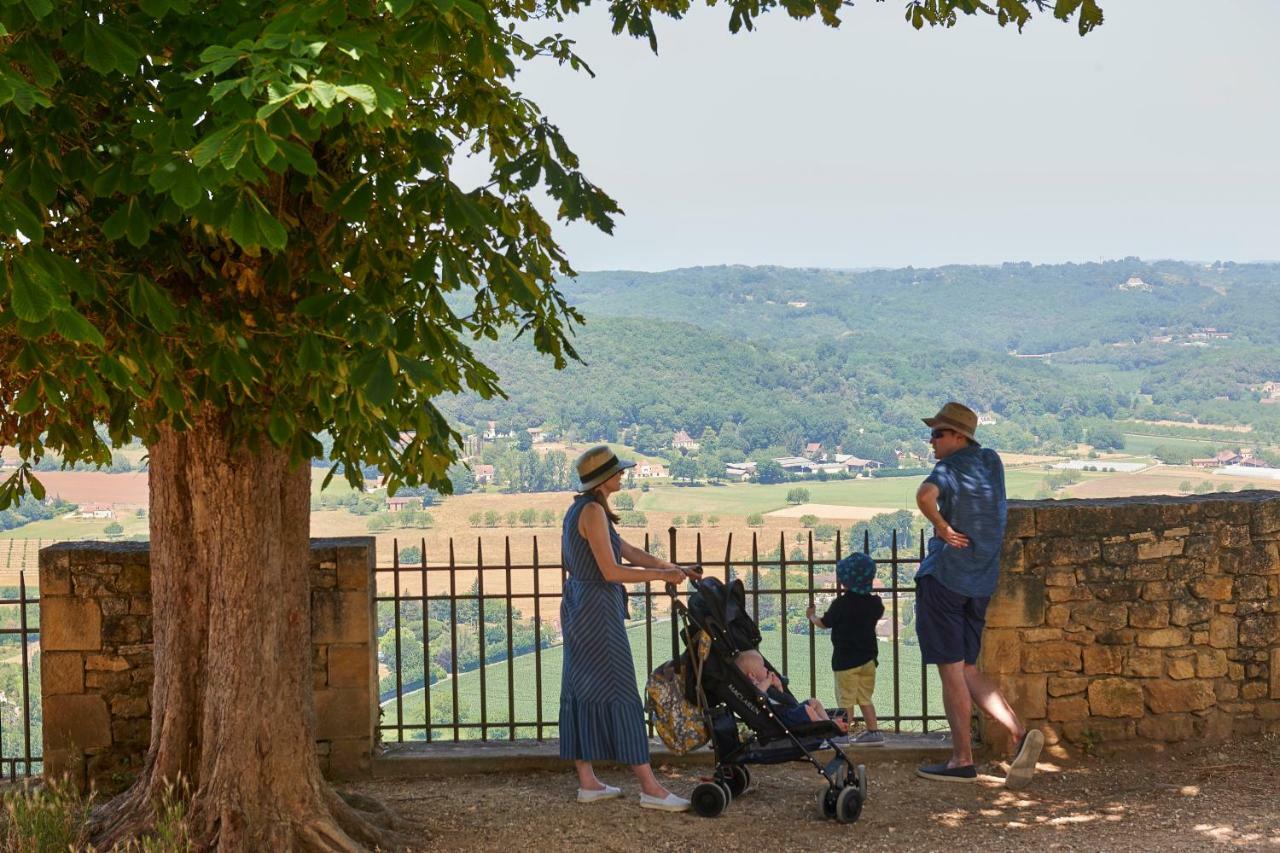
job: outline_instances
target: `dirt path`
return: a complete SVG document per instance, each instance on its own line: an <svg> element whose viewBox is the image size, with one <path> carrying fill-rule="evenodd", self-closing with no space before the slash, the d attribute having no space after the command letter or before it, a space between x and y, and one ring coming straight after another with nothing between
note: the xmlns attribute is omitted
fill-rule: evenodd
<svg viewBox="0 0 1280 853"><path fill-rule="evenodd" d="M377 796L411 821L424 838L419 850L743 850L1081 850L1198 850L1229 846L1280 851L1280 738L1270 736L1176 754L1144 751L1106 758L1082 758L1060 765L1043 760L1035 782L1023 792L1004 789L1000 765L989 765L976 785L947 785L916 779L913 765L881 762L870 766L870 797L859 823L846 827L817 818L814 806L815 772L801 763L753 769L756 786L715 820L645 811L635 803L636 785L623 770L602 771L605 781L623 786L625 799L580 806L572 801L574 785L571 775L546 773L475 776L433 781L384 781L359 785L360 792ZM663 770L661 774L676 791L688 792L697 779L690 771Z"/></svg>

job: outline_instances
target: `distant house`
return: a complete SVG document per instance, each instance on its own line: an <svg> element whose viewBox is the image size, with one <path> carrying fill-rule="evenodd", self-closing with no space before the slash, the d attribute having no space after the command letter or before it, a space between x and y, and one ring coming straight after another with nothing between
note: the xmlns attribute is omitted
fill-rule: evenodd
<svg viewBox="0 0 1280 853"><path fill-rule="evenodd" d="M495 476L495 466L488 464L477 464L473 466L473 474L477 484L482 484L493 483Z"/></svg>
<svg viewBox="0 0 1280 853"><path fill-rule="evenodd" d="M756 472L757 466L755 462L749 461L736 463L726 463L725 470L726 479L744 481L749 480Z"/></svg>
<svg viewBox="0 0 1280 853"><path fill-rule="evenodd" d="M815 463L811 460L803 457L781 457L773 460L788 473L813 473L816 469Z"/></svg>
<svg viewBox="0 0 1280 853"><path fill-rule="evenodd" d="M994 413L988 412L979 415L978 420L978 425L994 425L999 422L997 417Z"/></svg>
<svg viewBox="0 0 1280 853"><path fill-rule="evenodd" d="M879 461L864 459L854 456L850 456L841 461L841 464L847 472L857 474L868 473L884 466Z"/></svg>
<svg viewBox="0 0 1280 853"><path fill-rule="evenodd" d="M422 498L410 496L403 497L397 496L387 498L385 503L387 512L415 511L422 509Z"/></svg>
<svg viewBox="0 0 1280 853"><path fill-rule="evenodd" d="M806 458L812 460L816 459L822 455L822 446L820 442L810 442L805 445L802 455Z"/></svg>
<svg viewBox="0 0 1280 853"><path fill-rule="evenodd" d="M497 436L497 422L493 420L489 420L486 424L486 428L483 433L482 436L484 440L491 441L495 440Z"/></svg>
<svg viewBox="0 0 1280 853"><path fill-rule="evenodd" d="M1231 335L1229 332L1222 331L1214 327L1202 327L1192 332L1189 336L1192 340L1197 340L1201 341L1210 340L1223 340L1230 339Z"/></svg>
<svg viewBox="0 0 1280 853"><path fill-rule="evenodd" d="M88 503L80 506L76 517L83 519L114 519L115 515L113 508L110 504L100 503Z"/></svg>
<svg viewBox="0 0 1280 853"><path fill-rule="evenodd" d="M671 443L672 448L684 451L697 451L701 445L689 435L685 430L681 429L674 434Z"/></svg>
<svg viewBox="0 0 1280 853"><path fill-rule="evenodd" d="M1222 467L1239 464L1244 457L1239 452L1227 450L1221 451L1211 457L1199 458L1194 458L1190 461L1192 466L1206 468Z"/></svg>
<svg viewBox="0 0 1280 853"><path fill-rule="evenodd" d="M661 465L653 462L640 462L632 469L635 477L645 479L663 477L668 476L667 470Z"/></svg>
<svg viewBox="0 0 1280 853"><path fill-rule="evenodd" d="M546 436L542 428L532 427L526 430L530 437L532 443L536 444L546 441Z"/></svg>

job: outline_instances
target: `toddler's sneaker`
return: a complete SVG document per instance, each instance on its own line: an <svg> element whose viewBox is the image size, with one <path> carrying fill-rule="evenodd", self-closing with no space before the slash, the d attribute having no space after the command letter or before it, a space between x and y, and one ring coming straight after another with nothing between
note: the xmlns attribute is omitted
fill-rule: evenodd
<svg viewBox="0 0 1280 853"><path fill-rule="evenodd" d="M851 739L850 745L857 746L876 747L884 745L886 741L882 732L878 730L866 730Z"/></svg>

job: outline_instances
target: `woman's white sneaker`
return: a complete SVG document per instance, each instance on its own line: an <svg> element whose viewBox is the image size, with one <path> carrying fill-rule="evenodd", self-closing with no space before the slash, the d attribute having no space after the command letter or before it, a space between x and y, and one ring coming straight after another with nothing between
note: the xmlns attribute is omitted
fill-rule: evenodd
<svg viewBox="0 0 1280 853"><path fill-rule="evenodd" d="M656 797L640 793L640 807L672 812L680 812L687 811L690 807L690 801L669 792L665 797Z"/></svg>
<svg viewBox="0 0 1280 853"><path fill-rule="evenodd" d="M579 788L577 792L577 801L580 803L586 803L593 802L621 797L622 792L619 788L607 785L600 789L585 789Z"/></svg>

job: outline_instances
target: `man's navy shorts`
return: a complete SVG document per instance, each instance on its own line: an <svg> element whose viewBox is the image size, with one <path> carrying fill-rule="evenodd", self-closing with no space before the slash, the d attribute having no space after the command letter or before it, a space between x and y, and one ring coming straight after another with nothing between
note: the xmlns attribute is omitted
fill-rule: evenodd
<svg viewBox="0 0 1280 853"><path fill-rule="evenodd" d="M976 664L979 652L986 610L991 597L971 597L962 595L949 589L930 574L916 579L916 626L923 662L927 664L943 664L963 661L968 664Z"/></svg>

